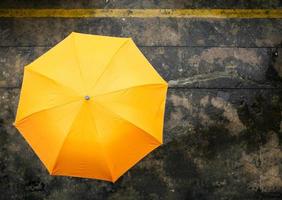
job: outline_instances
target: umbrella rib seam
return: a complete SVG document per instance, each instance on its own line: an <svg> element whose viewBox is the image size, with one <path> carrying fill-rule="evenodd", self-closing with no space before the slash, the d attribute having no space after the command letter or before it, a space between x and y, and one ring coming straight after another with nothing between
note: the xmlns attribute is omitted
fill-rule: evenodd
<svg viewBox="0 0 282 200"><path fill-rule="evenodd" d="M128 87L121 89L115 90L100 94L92 96L94 97L98 97L108 95L113 93L120 92L124 90L126 90L134 88L143 87L158 86L167 86L163 83L150 83L146 84L143 84L134 86Z"/></svg>
<svg viewBox="0 0 282 200"><path fill-rule="evenodd" d="M29 67L25 67L25 70L29 72L37 75L47 79L49 80L58 86L65 88L75 93L76 94L77 94L79 93L72 88L68 87L68 86L61 83L52 78L45 75L40 72Z"/></svg>
<svg viewBox="0 0 282 200"><path fill-rule="evenodd" d="M100 106L104 108L114 115L121 119L121 120L125 121L129 123L138 129L139 129L146 133L147 134L156 141L158 142L156 143L162 144L162 142L160 141L148 131L147 131L140 127L136 125L132 122L130 120L126 119L119 114L114 112L110 109L100 103L96 101L96 103L100 105Z"/></svg>
<svg viewBox="0 0 282 200"><path fill-rule="evenodd" d="M61 107L75 102L80 101L82 100L80 99L74 99L76 100L72 100L64 103L63 104L55 105L51 107L42 109L42 110L37 111L30 114L29 114L21 119L15 122L15 124L16 126L21 124L22 123L26 120L34 115L39 114L39 113L47 111L53 109Z"/></svg>
<svg viewBox="0 0 282 200"><path fill-rule="evenodd" d="M110 59L109 61L105 66L104 70L101 74L97 79L93 85L93 86L90 87L90 90L97 85L100 80L103 76L106 71L107 71L114 57L115 57L122 47L124 47L130 40L131 39L127 39L117 50Z"/></svg>
<svg viewBox="0 0 282 200"><path fill-rule="evenodd" d="M85 90L85 82L83 77L81 65L78 53L76 49L77 48L75 36L73 33L73 38L74 52L78 68L80 76L81 81L83 85L83 89Z"/></svg>
<svg viewBox="0 0 282 200"><path fill-rule="evenodd" d="M111 167L112 165L110 164L110 160L107 156L104 150L104 148L103 144L102 144L99 142L101 148L105 159L106 160L106 164L108 168L111 178L112 182L114 179L113 180L114 176L113 178L113 172ZM97 134L99 135L96 124L95 117L93 115L92 111L90 110L91 119L92 119L95 129Z"/></svg>
<svg viewBox="0 0 282 200"><path fill-rule="evenodd" d="M74 120L73 120L69 129L67 132L66 136L63 140L62 144L54 161L54 163L52 167L51 172L50 174L52 175L54 174L54 170L56 166L62 150L65 144L70 132L71 132L72 129L75 121L77 118L81 110L82 104L79 110L74 118Z"/></svg>

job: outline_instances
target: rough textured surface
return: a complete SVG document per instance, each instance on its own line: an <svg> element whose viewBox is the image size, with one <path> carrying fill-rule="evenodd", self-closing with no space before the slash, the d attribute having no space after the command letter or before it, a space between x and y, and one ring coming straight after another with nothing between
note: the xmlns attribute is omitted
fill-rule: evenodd
<svg viewBox="0 0 282 200"><path fill-rule="evenodd" d="M277 47L281 46L282 21L278 19L220 19L209 19L157 18L148 19L138 18L105 18L75 19L71 18L65 19L59 18L50 20L45 18L37 19L24 18L16 20L12 19L4 19L0 20L0 25L1 29L0 36L0 46L53 46L73 31L85 33L98 34L114 36L132 37L139 46L169 46L210 47L219 46L224 47L228 46L245 47Z"/></svg>
<svg viewBox="0 0 282 200"><path fill-rule="evenodd" d="M48 7L49 8L57 7L68 8L127 8L273 8L282 7L281 1L277 0L217 0L213 0L212 4L209 0L150 0L142 1L120 0L84 0L83 2L79 2L75 0L63 0L57 1L41 0L40 2L36 0L23 1L15 0L2 0L0 3L0 7L9 8L44 8Z"/></svg>
<svg viewBox="0 0 282 200"><path fill-rule="evenodd" d="M7 19L1 18L0 24L0 200L27 199L63 200L68 199L88 199L131 200L145 199L160 200L164 199L221 200L233 199L256 200L282 200L282 53L281 49L282 35L282 20L260 19L253 20L243 19L224 20L206 19L112 19ZM12 125L15 115L20 89L23 67L70 33L72 31L109 35L133 37L145 55L158 71L170 84L166 105L164 136L164 144L141 161L131 169L114 184L96 180L65 177L51 177L23 138ZM222 8L274 8L281 7L281 1L272 0L232 1L219 0L212 2L203 0L197 1L176 1L172 0L160 1L86 1L82 3L73 0L55 1L11 1L0 1L0 7L91 7L158 8L162 7L173 8Z"/></svg>

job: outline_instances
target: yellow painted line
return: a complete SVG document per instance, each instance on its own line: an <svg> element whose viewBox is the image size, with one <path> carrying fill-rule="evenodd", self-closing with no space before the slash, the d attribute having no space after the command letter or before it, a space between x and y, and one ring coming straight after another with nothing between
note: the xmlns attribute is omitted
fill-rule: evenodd
<svg viewBox="0 0 282 200"><path fill-rule="evenodd" d="M0 9L0 17L11 18L25 18L29 17L40 18L44 17L65 18L83 18L106 17L113 17L128 18L132 17L139 18L146 18L157 17L166 18L170 17L177 18L252 18L282 18L282 9Z"/></svg>

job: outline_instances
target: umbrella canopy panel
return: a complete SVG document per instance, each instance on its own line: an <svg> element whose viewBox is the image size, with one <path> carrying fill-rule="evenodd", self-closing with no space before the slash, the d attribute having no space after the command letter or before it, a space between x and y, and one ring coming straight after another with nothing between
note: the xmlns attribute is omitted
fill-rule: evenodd
<svg viewBox="0 0 282 200"><path fill-rule="evenodd" d="M146 155L162 143L163 120L164 114L167 84L146 59L130 38L121 38L72 33L60 43L33 62L25 67L22 87L16 119L14 124L25 138L52 175L61 175L93 178L111 181L115 181L131 167Z"/></svg>

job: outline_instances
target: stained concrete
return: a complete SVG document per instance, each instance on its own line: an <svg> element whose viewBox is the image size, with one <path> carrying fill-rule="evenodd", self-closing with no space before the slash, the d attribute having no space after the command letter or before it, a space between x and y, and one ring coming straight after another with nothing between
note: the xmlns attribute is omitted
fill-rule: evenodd
<svg viewBox="0 0 282 200"><path fill-rule="evenodd" d="M75 0L65 0L55 1L41 0L40 2L36 0L23 1L15 0L3 0L0 2L0 6L4 8L58 8L56 7L65 8L176 8L180 9L187 8L250 8L248 9L257 8L266 8L268 9L273 8L282 7L281 1L277 0L217 0L213 0L212 4L209 0L150 0L142 1L120 0L84 0L83 2L79 2Z"/></svg>
<svg viewBox="0 0 282 200"><path fill-rule="evenodd" d="M282 21L278 19L220 19L125 19L117 18L81 19L2 19L0 21L0 159L0 199L137 199L193 199L197 200L238 199L250 200L263 199L282 199L282 148L282 88L281 63ZM12 125L14 119L19 96L23 67L37 57L41 55L72 31L118 36L132 37L137 43L141 50L156 69L170 84L166 105L164 133L164 144L141 161L131 169L114 184L96 180L65 177L51 177L27 143ZM31 1L14 1L10 4L1 0L0 7L125 7L140 8L144 7L155 8L164 7L177 8L204 7L251 8L274 8L281 7L281 1L227 1L217 1L213 4L207 1L137 1L133 3L129 1L89 1L85 3L70 0L53 3L44 0L42 4Z"/></svg>
<svg viewBox="0 0 282 200"><path fill-rule="evenodd" d="M24 18L22 19L0 19L0 25L1 29L0 36L0 46L52 46L59 42L73 31L85 33L98 34L111 36L132 37L135 42L140 46L178 46L201 47L259 47L281 47L281 42L282 22L278 19L201 19L167 18L152 18L150 19L144 18L82 18L84 19L70 18L66 19L62 18L50 19L45 18L39 19Z"/></svg>

